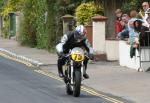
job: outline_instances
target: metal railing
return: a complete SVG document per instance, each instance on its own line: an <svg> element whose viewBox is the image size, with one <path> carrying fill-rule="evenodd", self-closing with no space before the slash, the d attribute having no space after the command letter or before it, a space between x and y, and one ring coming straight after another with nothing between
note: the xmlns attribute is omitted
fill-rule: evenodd
<svg viewBox="0 0 150 103"><path fill-rule="evenodd" d="M140 35L139 40L140 41L139 50L140 64L140 68L144 71L146 71L150 69L150 31L144 31L146 32L142 35Z"/></svg>

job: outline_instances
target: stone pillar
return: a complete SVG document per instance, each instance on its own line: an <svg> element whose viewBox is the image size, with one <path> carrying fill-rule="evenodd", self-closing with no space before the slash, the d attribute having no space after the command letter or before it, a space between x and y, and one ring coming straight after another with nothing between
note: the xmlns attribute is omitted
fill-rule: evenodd
<svg viewBox="0 0 150 103"><path fill-rule="evenodd" d="M17 41L20 34L20 30L21 24L20 25L22 18L23 20L23 14L19 12L17 12L16 15L16 39Z"/></svg>
<svg viewBox="0 0 150 103"><path fill-rule="evenodd" d="M67 33L68 31L72 31L73 29L74 24L75 20L74 22L74 17L71 15L66 15L62 17L63 21L63 34Z"/></svg>
<svg viewBox="0 0 150 103"><path fill-rule="evenodd" d="M2 36L2 34L3 22L2 16L0 16L0 36Z"/></svg>
<svg viewBox="0 0 150 103"><path fill-rule="evenodd" d="M106 36L105 31L105 23L107 19L108 18L100 15L97 16L93 17L92 16L93 26L93 47L97 54L106 54L106 48L105 50L106 45L105 40L105 34Z"/></svg>

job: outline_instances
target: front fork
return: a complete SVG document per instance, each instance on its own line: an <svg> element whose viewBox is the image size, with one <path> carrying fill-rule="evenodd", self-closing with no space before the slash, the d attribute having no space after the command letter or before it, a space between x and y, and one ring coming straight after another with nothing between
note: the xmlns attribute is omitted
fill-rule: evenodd
<svg viewBox="0 0 150 103"><path fill-rule="evenodd" d="M71 72L70 78L71 76L70 80L71 78L71 85L73 85L74 75L74 70L73 61L71 59L71 69L70 74ZM81 81L83 79L83 75L85 72L85 70L83 62L81 62Z"/></svg>
<svg viewBox="0 0 150 103"><path fill-rule="evenodd" d="M73 61L71 59L71 73L70 78L71 76L70 80L71 78L71 86L73 83L73 78L74 80L73 76L73 72L74 68L73 65Z"/></svg>

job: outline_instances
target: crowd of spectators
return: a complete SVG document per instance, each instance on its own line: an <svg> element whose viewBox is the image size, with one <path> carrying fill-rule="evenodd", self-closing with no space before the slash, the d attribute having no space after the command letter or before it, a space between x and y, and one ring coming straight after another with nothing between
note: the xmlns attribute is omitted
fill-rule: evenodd
<svg viewBox="0 0 150 103"><path fill-rule="evenodd" d="M128 39L128 43L131 45L130 54L131 59L135 54L135 49L138 49L139 47L140 42L142 44L143 39L145 38L144 36L146 31L150 31L150 12L149 3L147 2L143 2L142 5L144 13L143 14L140 10L140 12L138 12L135 10L131 10L129 14L124 14L122 10L121 12L121 9L117 9L115 13L116 15L116 35L117 33L116 37L122 40L127 38Z"/></svg>

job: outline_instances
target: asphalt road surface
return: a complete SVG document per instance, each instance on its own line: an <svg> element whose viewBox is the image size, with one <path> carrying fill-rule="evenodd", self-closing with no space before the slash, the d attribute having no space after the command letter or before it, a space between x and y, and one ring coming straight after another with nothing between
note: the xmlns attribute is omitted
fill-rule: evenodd
<svg viewBox="0 0 150 103"><path fill-rule="evenodd" d="M0 103L113 103L102 98L95 96L92 95L82 91L80 97L74 97L71 95L67 95L65 91L65 87L64 83L59 81L43 75L35 72L34 73L33 68L27 67L26 65L10 60L4 58L0 56Z"/></svg>

